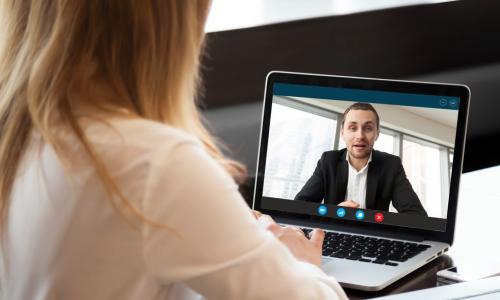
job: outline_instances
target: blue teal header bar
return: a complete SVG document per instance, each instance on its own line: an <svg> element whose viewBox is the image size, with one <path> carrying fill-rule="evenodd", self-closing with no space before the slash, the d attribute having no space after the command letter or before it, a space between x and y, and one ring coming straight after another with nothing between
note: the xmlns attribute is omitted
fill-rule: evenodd
<svg viewBox="0 0 500 300"><path fill-rule="evenodd" d="M279 83L274 83L273 94L279 96L288 96L312 98L327 99L346 101L364 102L395 105L421 107L457 110L459 109L459 97L443 96L419 94L381 91L373 90L354 89L314 86L297 84Z"/></svg>

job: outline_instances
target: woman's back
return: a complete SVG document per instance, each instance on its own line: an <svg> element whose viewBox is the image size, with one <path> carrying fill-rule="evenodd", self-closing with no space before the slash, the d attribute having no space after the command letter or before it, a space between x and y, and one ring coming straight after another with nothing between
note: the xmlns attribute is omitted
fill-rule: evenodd
<svg viewBox="0 0 500 300"><path fill-rule="evenodd" d="M133 229L124 216L119 215L108 200L93 166L81 149L73 148L75 161L70 170L65 169L51 146L35 147L40 141L40 136L33 136L34 143L25 156L14 185L8 221L6 245L8 275L6 285L9 293L6 299L46 299L50 298L93 299L153 299L168 292L148 273L146 263L143 257L143 230L140 222L135 222L138 229ZM147 121L113 121L114 130L102 124L95 124L86 132L107 165L128 199L139 209L144 205L144 195L156 153L161 150L166 157L175 158L175 148L182 145L194 145L194 140L174 129ZM169 253L173 259L183 253ZM161 200L168 201L170 197L166 193ZM165 186L176 177L171 176L169 180L165 180ZM135 221L129 215L129 222ZM163 170L167 173L175 170Z"/></svg>
<svg viewBox="0 0 500 300"><path fill-rule="evenodd" d="M259 228L238 192L236 184L218 164L206 154L196 139L171 127L144 120L116 119L110 123L113 127L99 123L86 124L86 132L120 188L133 205L147 220L164 224L168 228L161 228L139 219L123 207L118 210L108 200L92 165L78 146L71 147L74 162L70 170L63 166L51 147L32 148L27 152L14 186L12 202L9 213L4 259L7 274L2 285L6 290L6 299L48 299L57 298L88 299L196 299L195 289L208 298L221 299L285 298L290 299L323 298L343 293L339 285L313 265L297 261L285 247L269 233Z"/></svg>

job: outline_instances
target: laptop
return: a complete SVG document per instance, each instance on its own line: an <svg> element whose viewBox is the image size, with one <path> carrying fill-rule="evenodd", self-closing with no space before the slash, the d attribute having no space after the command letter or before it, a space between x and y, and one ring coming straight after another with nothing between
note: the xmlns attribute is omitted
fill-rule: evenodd
<svg viewBox="0 0 500 300"><path fill-rule="evenodd" d="M460 85L284 72L274 71L268 74L266 81L253 208L271 216L279 223L301 227L307 233L314 228L323 228L326 232L323 248L322 270L336 278L343 287L371 291L380 290L445 253L453 243L460 177L462 168L470 93L468 86Z"/></svg>

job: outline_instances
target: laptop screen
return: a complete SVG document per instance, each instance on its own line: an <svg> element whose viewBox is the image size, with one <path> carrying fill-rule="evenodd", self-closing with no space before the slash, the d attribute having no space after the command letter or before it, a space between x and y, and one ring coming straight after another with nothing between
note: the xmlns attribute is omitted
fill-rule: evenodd
<svg viewBox="0 0 500 300"><path fill-rule="evenodd" d="M275 82L268 87L272 102L265 107L269 117L263 126L266 132L262 137L267 139L261 146L260 169L264 171L262 176L260 207L266 210L312 216L325 219L390 225L436 231L446 231L449 201L457 138L457 123L459 119L460 97L383 89L357 88L281 82Z"/></svg>

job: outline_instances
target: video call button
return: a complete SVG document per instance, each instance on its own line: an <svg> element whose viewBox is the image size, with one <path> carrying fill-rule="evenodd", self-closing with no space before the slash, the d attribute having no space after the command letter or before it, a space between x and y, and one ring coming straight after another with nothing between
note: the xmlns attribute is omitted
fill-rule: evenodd
<svg viewBox="0 0 500 300"><path fill-rule="evenodd" d="M338 208L336 212L337 216L341 218L345 217L346 213L346 210L345 209L341 207L342 208Z"/></svg>
<svg viewBox="0 0 500 300"><path fill-rule="evenodd" d="M317 210L318 214L321 215L326 215L328 210L327 211L327 207L324 205L320 205Z"/></svg>
<svg viewBox="0 0 500 300"><path fill-rule="evenodd" d="M361 210L357 210L355 215L356 217L356 219L361 220L363 220L365 216L364 212Z"/></svg>
<svg viewBox="0 0 500 300"><path fill-rule="evenodd" d="M374 219L375 217L375 221L378 223L381 223L384 219L384 215L381 213L376 213Z"/></svg>

